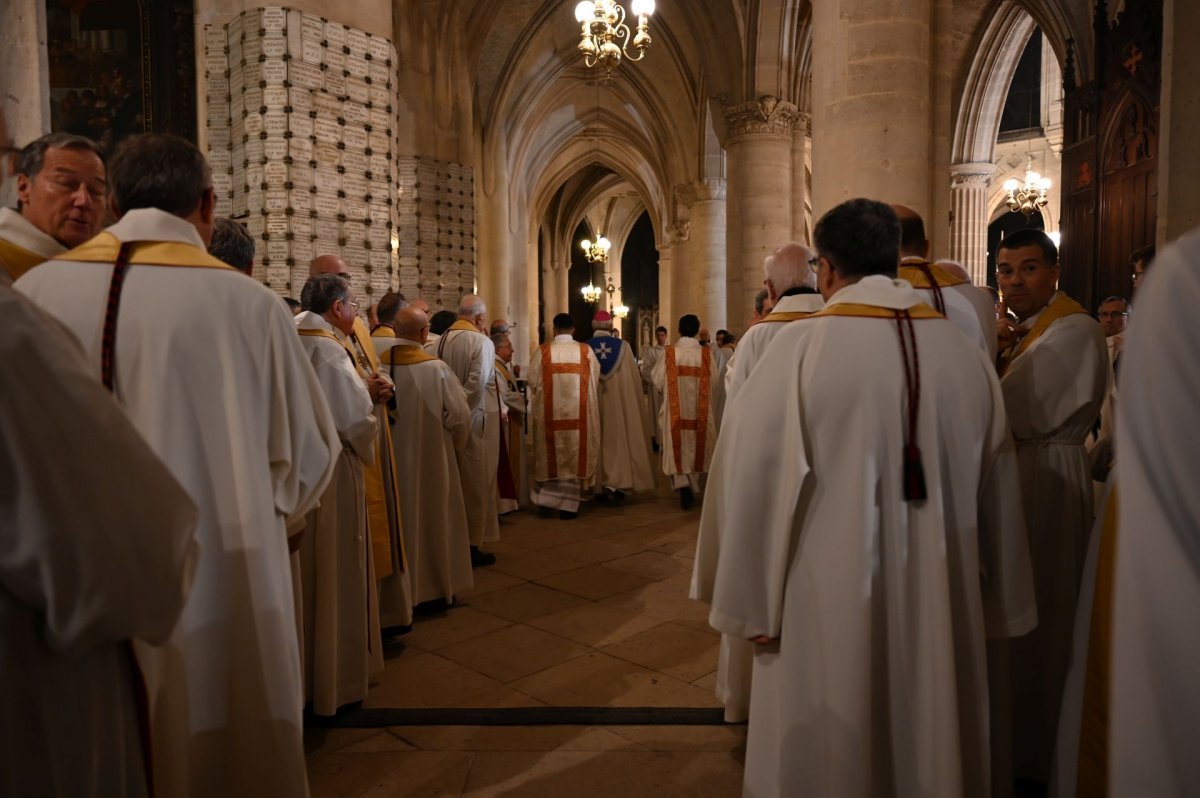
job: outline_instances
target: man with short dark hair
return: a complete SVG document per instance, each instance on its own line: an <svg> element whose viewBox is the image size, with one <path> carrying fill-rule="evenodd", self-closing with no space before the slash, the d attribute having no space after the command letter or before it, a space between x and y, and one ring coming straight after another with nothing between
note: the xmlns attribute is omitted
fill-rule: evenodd
<svg viewBox="0 0 1200 798"><path fill-rule="evenodd" d="M573 340L574 325L569 314L559 313L553 319L554 339L540 347L529 368L528 387L530 394L535 486L530 496L539 507L559 510L560 519L575 519L581 501L595 483L600 447L600 424L598 394L600 366L590 345Z"/></svg>
<svg viewBox="0 0 1200 798"><path fill-rule="evenodd" d="M208 164L194 144L172 135L148 134L124 139L110 162L112 211L120 220L87 243L26 273L16 286L70 328L152 448L161 457L198 506L200 556L192 593L166 646L136 646L150 700L155 794L177 796L271 794L305 794L307 789L300 698L303 689L286 531L288 519L299 519L316 504L330 478L341 445L329 408L295 331L293 319L275 293L207 254L212 232L214 199ZM176 300L185 296L190 313L175 313Z"/></svg>
<svg viewBox="0 0 1200 798"><path fill-rule="evenodd" d="M987 356L961 336L904 281L896 280L899 231L895 214L883 203L862 199L843 203L822 216L814 231L824 309L781 328L730 408L716 454L701 523L701 539L715 543L715 551L697 553L692 595L711 602L710 623L720 632L756 643L744 783L745 795L805 795L817 785L824 796L989 794L987 636L1021 634L1035 623L1026 544L1018 515L1004 505L1016 487L1016 471L997 378Z"/></svg>
<svg viewBox="0 0 1200 798"><path fill-rule="evenodd" d="M768 289L763 288L754 296L754 307L753 314L750 325L752 326L763 319L773 308L773 303L769 296Z"/></svg>
<svg viewBox="0 0 1200 798"><path fill-rule="evenodd" d="M1140 288L1142 282L1145 274L1150 268L1153 263L1155 257L1156 249L1154 245L1149 245L1138 249L1131 253L1129 260L1132 271L1133 288L1135 291Z"/></svg>
<svg viewBox="0 0 1200 798"><path fill-rule="evenodd" d="M997 252L997 281L1008 308L1018 319L1001 318L997 323L1000 354L998 364L1008 417L1016 442L1025 520L1031 547L1039 623L1033 634L1011 641L1013 766L1017 778L1048 784L1066 673L1068 669L1076 604L1094 511L1092 476L1084 443L1099 415L1110 371L1102 331L1084 308L1057 288L1060 271L1055 244L1040 230L1022 230L1005 237Z"/></svg>
<svg viewBox="0 0 1200 798"><path fill-rule="evenodd" d="M369 677L383 669L374 557L367 526L363 468L373 465L377 457L378 425L372 402L347 341L358 313L351 285L334 273L311 276L302 289L301 302L305 310L294 319L300 340L321 385L343 445L333 477L318 506L309 512L299 548L300 579L304 620L303 649L305 696L315 715L329 717L348 704L366 699Z"/></svg>
<svg viewBox="0 0 1200 798"><path fill-rule="evenodd" d="M393 322L398 311L409 306L404 294L397 292L389 291L378 301L376 308L376 315L377 327L371 331L374 336L379 330L380 326L389 328L385 333L385 337L394 338L396 333L393 328Z"/></svg>
<svg viewBox="0 0 1200 798"><path fill-rule="evenodd" d="M210 255L252 277L255 250L255 241L243 224L234 220L222 217L215 220L212 240L208 249Z"/></svg>
<svg viewBox="0 0 1200 798"><path fill-rule="evenodd" d="M0 281L9 284L45 260L89 240L100 231L105 218L107 195L106 170L103 156L97 145L89 139L65 133L52 133L43 136L21 150L16 166L18 194L17 209L0 208Z"/></svg>
<svg viewBox="0 0 1200 798"><path fill-rule="evenodd" d="M664 472L671 480L672 488L679 493L681 508L686 511L692 507L696 496L702 492L704 476L708 471L717 436L717 413L720 385L717 365L711 352L694 337L701 331L699 318L692 313L680 317L678 328L680 337L675 344L665 347L663 358L655 366L652 377L654 384L664 397L659 419L659 428L663 436L661 465Z"/></svg>

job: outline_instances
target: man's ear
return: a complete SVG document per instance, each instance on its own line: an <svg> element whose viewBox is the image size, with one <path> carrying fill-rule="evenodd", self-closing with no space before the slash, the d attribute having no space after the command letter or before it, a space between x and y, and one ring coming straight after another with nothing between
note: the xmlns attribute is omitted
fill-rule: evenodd
<svg viewBox="0 0 1200 798"><path fill-rule="evenodd" d="M114 194L110 192L108 199L109 210L114 219L120 219L123 214L118 205Z"/></svg>
<svg viewBox="0 0 1200 798"><path fill-rule="evenodd" d="M215 194L214 190L210 185L206 190L201 200L200 207L201 220L206 224L213 224L215 216Z"/></svg>

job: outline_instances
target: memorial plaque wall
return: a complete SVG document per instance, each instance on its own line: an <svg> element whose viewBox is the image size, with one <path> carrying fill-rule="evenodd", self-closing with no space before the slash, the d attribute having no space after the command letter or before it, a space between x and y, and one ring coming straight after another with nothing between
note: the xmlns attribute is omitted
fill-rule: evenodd
<svg viewBox="0 0 1200 798"><path fill-rule="evenodd" d="M319 254L338 254L346 260L363 310L398 283L397 158L395 48L389 40L310 14L282 7L265 7L242 13L223 26L205 28L209 156L214 172L218 214L244 221L257 243L255 276L282 295L298 297L308 274L309 261Z"/></svg>
<svg viewBox="0 0 1200 798"><path fill-rule="evenodd" d="M398 260L398 289L408 297L422 297L432 306L455 309L462 294L473 292L475 281L474 238L474 189L473 172L470 166L411 156L398 158L397 174Z"/></svg>

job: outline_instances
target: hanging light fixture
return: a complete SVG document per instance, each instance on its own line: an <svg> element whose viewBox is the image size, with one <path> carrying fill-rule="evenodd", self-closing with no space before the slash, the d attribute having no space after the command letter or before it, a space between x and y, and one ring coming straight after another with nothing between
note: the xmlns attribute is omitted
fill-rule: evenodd
<svg viewBox="0 0 1200 798"><path fill-rule="evenodd" d="M600 299L603 292L601 288L595 286L593 282L589 279L589 284L580 290L586 302L590 304L596 304Z"/></svg>
<svg viewBox="0 0 1200 798"><path fill-rule="evenodd" d="M630 312L630 308L623 304L619 304L614 308L613 313L617 318L623 319L627 318Z"/></svg>
<svg viewBox="0 0 1200 798"><path fill-rule="evenodd" d="M611 242L601 234L598 234L595 241L585 238L580 243L581 248L584 250L586 259L590 263L598 263L602 264L606 263L608 253L611 248Z"/></svg>
<svg viewBox="0 0 1200 798"><path fill-rule="evenodd" d="M583 55L586 67L591 68L598 64L604 68L610 79L612 71L620 64L622 57L630 61L640 61L651 43L651 38L648 32L648 22L655 9L655 0L631 0L630 12L638 18L637 31L632 40L633 54L629 50L631 31L625 23L625 10L614 0L582 0L575 8L575 19L582 25L581 40L577 49Z"/></svg>
<svg viewBox="0 0 1200 798"><path fill-rule="evenodd" d="M1006 203L1012 212L1022 212L1028 219L1034 211L1040 211L1048 202L1047 194L1052 185L1050 179L1043 177L1032 169L1032 159L1030 155L1027 164L1024 184L1012 177L1003 184L1003 188L1007 193Z"/></svg>

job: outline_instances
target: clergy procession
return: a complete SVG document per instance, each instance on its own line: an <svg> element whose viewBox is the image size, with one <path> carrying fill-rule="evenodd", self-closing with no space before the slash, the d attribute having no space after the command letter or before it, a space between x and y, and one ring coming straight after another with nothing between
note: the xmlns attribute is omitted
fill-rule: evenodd
<svg viewBox="0 0 1200 798"><path fill-rule="evenodd" d="M215 216L212 169L196 145L167 133L127 137L110 157L88 138L55 132L28 144L17 159L18 208L0 210L0 306L4 323L0 561L0 793L7 795L308 795L303 729L360 707L385 668L385 647L437 612L455 613L480 572L502 559L502 519L518 512L560 519L567 535L620 506L669 495L680 516L700 505L690 591L722 638L714 689L728 724L748 723L743 789L745 796L1185 795L1198 789L1187 733L1200 718L1197 638L1167 616L1200 603L1200 521L1187 476L1195 469L1200 232L1165 249L1137 294L1138 318L1114 345L1086 308L1057 287L1065 264L1049 236L1032 228L1005 236L995 256L999 304L955 262L936 258L917 212L876 199L851 199L824 211L808 245L783 240L762 264L762 289L740 338L691 312L628 341L610 311L598 309L585 330L561 307L540 344L516 351L512 322L490 319L486 299L470 292L448 309L389 290L372 308L339 255L312 258L295 314L238 259L239 224ZM1119 298L1100 317L1126 319L1131 303Z"/></svg>

